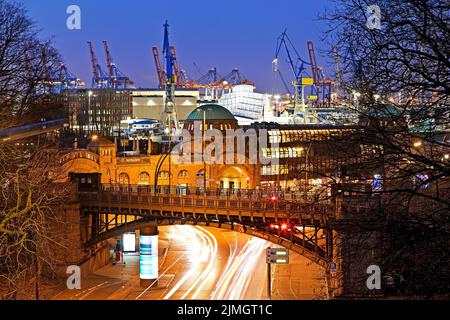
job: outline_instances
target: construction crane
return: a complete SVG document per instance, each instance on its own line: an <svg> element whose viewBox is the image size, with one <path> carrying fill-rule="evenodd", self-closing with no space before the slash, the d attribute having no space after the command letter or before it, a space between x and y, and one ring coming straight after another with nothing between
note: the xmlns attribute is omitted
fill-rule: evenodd
<svg viewBox="0 0 450 320"><path fill-rule="evenodd" d="M169 38L169 25L167 20L164 25L164 33L163 54L165 58L165 68L164 72L166 76L165 89L165 97L164 110L161 117L160 128L166 132L170 135L171 131L178 128L176 113L175 100L175 90L177 82L177 77L174 71L175 67L175 58L171 49Z"/></svg>
<svg viewBox="0 0 450 320"><path fill-rule="evenodd" d="M308 52L310 60L311 70L312 68L313 84L314 84L313 89L313 97L321 97L321 103L324 107L326 104L331 105L331 97L334 84L334 81L326 77L324 71L322 67L318 66L314 46L313 41L309 40L307 43Z"/></svg>
<svg viewBox="0 0 450 320"><path fill-rule="evenodd" d="M116 89L126 89L134 86L133 80L132 82L129 77L122 73L114 63L110 51L109 46L107 41L103 41L104 48L107 62L107 66L109 75L109 79L110 87Z"/></svg>
<svg viewBox="0 0 450 320"><path fill-rule="evenodd" d="M92 83L92 87L95 88L100 89L109 88L110 86L110 77L103 71L101 67L98 63L93 47L92 42L88 41L88 45L90 53L92 69L93 74Z"/></svg>
<svg viewBox="0 0 450 320"><path fill-rule="evenodd" d="M292 83L295 91L293 95L294 101L294 119L299 117L306 121L305 112L306 105L305 102L305 86L312 85L311 79L305 78L304 75L306 69L305 65L311 65L307 61L303 60L290 39L287 34L287 30L285 30L278 39L275 57L272 63L275 73L280 76L286 88L288 87L279 68L279 61L283 48L287 57L287 61L295 79Z"/></svg>

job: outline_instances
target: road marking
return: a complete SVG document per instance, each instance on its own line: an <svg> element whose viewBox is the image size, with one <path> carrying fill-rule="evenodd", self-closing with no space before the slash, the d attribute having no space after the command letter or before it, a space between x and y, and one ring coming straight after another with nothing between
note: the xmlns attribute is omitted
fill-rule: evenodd
<svg viewBox="0 0 450 320"><path fill-rule="evenodd" d="M96 286L92 287L88 289L83 292L78 293L80 294L75 295L75 297L77 297L85 292L85 294L80 297L79 300L82 300L94 291L104 285L108 283L108 281L106 281Z"/></svg>
<svg viewBox="0 0 450 320"><path fill-rule="evenodd" d="M165 270L154 282L139 295L135 298L135 300L139 300L156 282L170 269L182 258L185 256L184 253L183 255L179 257L176 261Z"/></svg>

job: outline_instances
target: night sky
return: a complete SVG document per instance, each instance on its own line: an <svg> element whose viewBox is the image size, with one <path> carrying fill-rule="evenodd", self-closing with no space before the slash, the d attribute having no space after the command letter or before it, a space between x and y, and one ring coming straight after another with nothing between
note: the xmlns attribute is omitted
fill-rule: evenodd
<svg viewBox="0 0 450 320"><path fill-rule="evenodd" d="M52 38L55 45L60 51L70 70L90 85L91 77L90 59L86 41L93 40L97 57L101 65L105 66L105 61L102 40L108 40L114 61L121 71L133 79L139 87L156 87L157 78L150 47L157 45L162 52L163 26L164 20L169 19L172 44L176 46L181 68L187 71L189 78L198 79L200 75L194 66L194 61L204 74L213 66L217 66L219 74L224 75L236 67L249 79L256 83L257 91L275 93L284 92L283 85L274 75L271 63L275 54L277 38L285 28L304 58L307 59L306 40L315 40L316 52L327 47L321 40L324 23L317 20L319 14L331 6L331 0L279 0L273 1L237 0L217 1L205 0L177 1L130 0L126 1L112 0L21 0L31 17L42 31L42 38ZM66 8L72 4L80 5L82 13L82 30L71 30L66 29ZM324 57L319 57L319 64L325 65ZM285 71L285 77L291 81L292 75Z"/></svg>

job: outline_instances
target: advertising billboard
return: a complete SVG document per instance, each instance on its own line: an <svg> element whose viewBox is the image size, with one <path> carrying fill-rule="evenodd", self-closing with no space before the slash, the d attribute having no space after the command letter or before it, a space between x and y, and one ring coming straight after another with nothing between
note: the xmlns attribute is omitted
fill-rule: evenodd
<svg viewBox="0 0 450 320"><path fill-rule="evenodd" d="M141 235L140 238L140 279L147 280L152 280L158 278L158 235L153 236L149 236Z"/></svg>

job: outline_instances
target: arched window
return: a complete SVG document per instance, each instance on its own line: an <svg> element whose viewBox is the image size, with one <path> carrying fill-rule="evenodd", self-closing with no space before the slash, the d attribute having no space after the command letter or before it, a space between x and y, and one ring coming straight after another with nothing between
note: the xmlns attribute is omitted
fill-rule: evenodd
<svg viewBox="0 0 450 320"><path fill-rule="evenodd" d="M149 173L145 172L141 172L138 177L138 185L149 185L150 181L150 177Z"/></svg>
<svg viewBox="0 0 450 320"><path fill-rule="evenodd" d="M130 180L128 174L124 173L121 173L119 176L118 180L119 184L124 185L128 185L130 184Z"/></svg>
<svg viewBox="0 0 450 320"><path fill-rule="evenodd" d="M161 179L169 179L169 172L167 171L160 171L158 175L158 178Z"/></svg>
<svg viewBox="0 0 450 320"><path fill-rule="evenodd" d="M179 178L188 178L188 172L187 170L183 170L179 172L178 177Z"/></svg>

